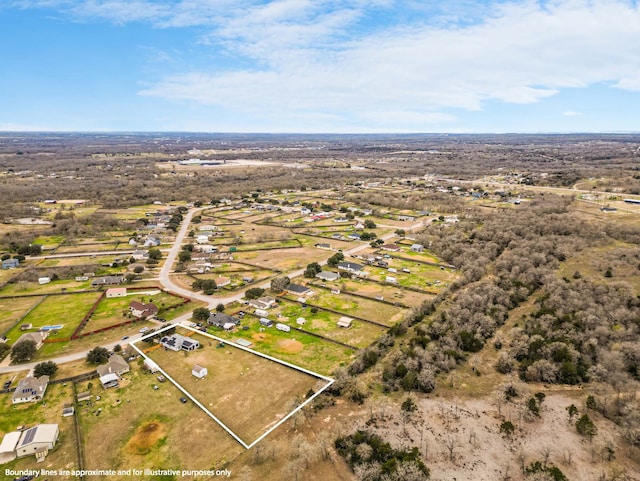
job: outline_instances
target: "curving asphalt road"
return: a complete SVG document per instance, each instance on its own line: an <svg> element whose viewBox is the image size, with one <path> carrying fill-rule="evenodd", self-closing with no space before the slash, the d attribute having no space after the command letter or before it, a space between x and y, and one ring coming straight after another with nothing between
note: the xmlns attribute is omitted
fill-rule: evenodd
<svg viewBox="0 0 640 481"><path fill-rule="evenodd" d="M197 213L209 207L202 207L189 210L184 218L180 229L177 234L174 244L168 251L167 257L159 275L159 280L164 289L188 298L204 302L211 308L220 303L225 304L240 300L244 297L244 291L224 297L210 296L184 289L173 282L170 275L174 263L181 249L182 243L189 229L192 217ZM75 361L85 358L89 350L85 350L50 359L58 364ZM37 362L5 366L0 366L0 373L16 372L34 368ZM357 253L370 247L369 243L363 243L343 252L345 257ZM191 313L187 313L172 320L171 323L181 323L187 321L191 318ZM422 221L404 229L410 233L424 225ZM303 275L305 269L300 269L286 274L292 278ZM129 337L126 341L131 342L140 339L144 334L138 333ZM108 349L112 349L116 344L123 344L123 339L103 345ZM380 237L384 242L394 237L395 233L390 233ZM270 280L254 287L266 288L270 287ZM47 257L65 257L79 254L62 254ZM327 260L318 263L325 266ZM3 364L9 361L7 356ZM83 255L92 255L88 253Z"/></svg>

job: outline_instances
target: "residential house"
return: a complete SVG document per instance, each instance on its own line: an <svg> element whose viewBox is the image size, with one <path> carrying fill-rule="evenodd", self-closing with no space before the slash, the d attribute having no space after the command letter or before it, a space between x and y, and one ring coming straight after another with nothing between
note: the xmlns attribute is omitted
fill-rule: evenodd
<svg viewBox="0 0 640 481"><path fill-rule="evenodd" d="M398 217L398 221L414 221L415 219L415 217L407 215L401 215L399 216Z"/></svg>
<svg viewBox="0 0 640 481"><path fill-rule="evenodd" d="M135 301L130 302L129 309L133 316L143 319L148 317L155 316L158 312L158 308L152 303L145 304L141 302Z"/></svg>
<svg viewBox="0 0 640 481"><path fill-rule="evenodd" d="M42 400L47 388L49 380L49 376L44 375L37 378L30 376L23 378L18 384L12 396L12 403L16 404L28 402L36 402Z"/></svg>
<svg viewBox="0 0 640 481"><path fill-rule="evenodd" d="M111 288L106 290L106 295L105 293L106 298L112 298L123 297L127 295L127 288L122 287L124 288Z"/></svg>
<svg viewBox="0 0 640 481"><path fill-rule="evenodd" d="M275 298L269 296L266 296L256 299L249 300L249 305L255 308L260 309L268 309L276 304Z"/></svg>
<svg viewBox="0 0 640 481"><path fill-rule="evenodd" d="M123 357L118 354L113 354L109 359L107 363L97 367L96 371L100 377L104 376L104 375L113 373L119 376L125 373L129 372L130 369L128 364Z"/></svg>
<svg viewBox="0 0 640 481"><path fill-rule="evenodd" d="M186 351L192 351L198 348L200 345L198 341L182 335L178 334L172 334L174 335L164 337L160 340L160 344L167 349L175 351L185 350Z"/></svg>
<svg viewBox="0 0 640 481"><path fill-rule="evenodd" d="M311 289L309 287L297 284L292 283L287 286L286 291L291 294L303 296L305 295L309 295L311 293Z"/></svg>
<svg viewBox="0 0 640 481"><path fill-rule="evenodd" d="M147 236L147 237L144 243L144 247L155 247L160 246L161 242L160 238L153 236Z"/></svg>
<svg viewBox="0 0 640 481"><path fill-rule="evenodd" d="M394 284L397 283L397 278L392 276L386 276L385 281L386 283L390 283Z"/></svg>
<svg viewBox="0 0 640 481"><path fill-rule="evenodd" d="M332 220L336 223L345 223L349 222L350 219L346 217L337 217Z"/></svg>
<svg viewBox="0 0 640 481"><path fill-rule="evenodd" d="M124 281L124 277L116 275L117 276L103 276L94 278L91 282L91 287L98 287L112 285L119 285Z"/></svg>
<svg viewBox="0 0 640 481"><path fill-rule="evenodd" d="M196 242L199 244L207 244L209 241L209 236L207 235L198 235L196 238Z"/></svg>
<svg viewBox="0 0 640 481"><path fill-rule="evenodd" d="M231 282L230 278L221 276L214 279L215 282L217 287L224 287L230 284Z"/></svg>
<svg viewBox="0 0 640 481"><path fill-rule="evenodd" d="M331 235L332 239L340 240L344 239L344 236L342 234L338 233L335 233Z"/></svg>
<svg viewBox="0 0 640 481"><path fill-rule="evenodd" d="M17 268L19 265L19 260L17 259L7 259L3 261L2 262L2 269L8 269Z"/></svg>
<svg viewBox="0 0 640 481"><path fill-rule="evenodd" d="M279 330L283 332L290 332L291 328L288 325L280 323L277 323L275 326L277 330Z"/></svg>
<svg viewBox="0 0 640 481"><path fill-rule="evenodd" d="M224 313L218 312L212 312L209 317L207 321L208 324L217 327L221 328L225 330L230 330L239 325L240 324L240 320L234 317Z"/></svg>
<svg viewBox="0 0 640 481"><path fill-rule="evenodd" d="M320 273L316 274L316 276L315 277L325 281L334 281L338 279L339 278L339 274L329 271L321 271Z"/></svg>
<svg viewBox="0 0 640 481"><path fill-rule="evenodd" d="M364 224L362 222L358 221L353 227L358 230L361 230L365 228Z"/></svg>
<svg viewBox="0 0 640 481"><path fill-rule="evenodd" d="M411 251L419 253L422 253L424 250L424 246L421 244L413 244L411 247Z"/></svg>
<svg viewBox="0 0 640 481"><path fill-rule="evenodd" d="M191 260L194 261L208 261L210 258L210 254L205 252L193 252L191 255Z"/></svg>
<svg viewBox="0 0 640 481"><path fill-rule="evenodd" d="M41 285L47 284L51 282L51 278L49 277L42 277L38 278L38 283Z"/></svg>
<svg viewBox="0 0 640 481"><path fill-rule="evenodd" d="M136 250L130 255L133 259L138 261L142 260L146 260L150 257L149 256L148 252L140 250Z"/></svg>
<svg viewBox="0 0 640 481"><path fill-rule="evenodd" d="M26 341L33 341L36 345L36 349L40 349L40 348L44 342L48 335L48 331L35 331L37 332L26 333L21 335L14 344L15 345L21 342Z"/></svg>
<svg viewBox="0 0 640 481"><path fill-rule="evenodd" d="M327 243L319 243L315 244L316 249L317 248L324 249L331 249L331 244Z"/></svg>
<svg viewBox="0 0 640 481"><path fill-rule="evenodd" d="M337 264L337 268L340 270L358 274L359 273L363 270L363 266L359 264L350 262L341 262Z"/></svg>
<svg viewBox="0 0 640 481"><path fill-rule="evenodd" d="M398 245L394 244L385 244L381 246L380 249L387 251L394 252L399 252L401 249Z"/></svg>
<svg viewBox="0 0 640 481"><path fill-rule="evenodd" d="M214 253L218 251L218 247L208 244L202 244L204 245L199 245L194 247L194 249L198 252L200 252L208 254Z"/></svg>
<svg viewBox="0 0 640 481"><path fill-rule="evenodd" d="M208 369L205 367L196 364L196 365L193 366L192 371L192 375L199 379L201 379L205 377L208 373Z"/></svg>
<svg viewBox="0 0 640 481"><path fill-rule="evenodd" d="M361 240L361 235L357 233L350 233L347 237L352 240Z"/></svg>

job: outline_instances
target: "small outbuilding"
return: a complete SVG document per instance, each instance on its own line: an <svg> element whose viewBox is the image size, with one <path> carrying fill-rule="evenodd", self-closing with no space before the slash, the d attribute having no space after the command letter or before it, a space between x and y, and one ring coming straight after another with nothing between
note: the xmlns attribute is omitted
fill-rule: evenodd
<svg viewBox="0 0 640 481"><path fill-rule="evenodd" d="M101 384L104 389L108 389L114 387L118 387L119 385L119 378L117 374L113 373L109 373L102 376L101 375L99 379Z"/></svg>
<svg viewBox="0 0 640 481"><path fill-rule="evenodd" d="M350 318L345 316L341 316L337 323L337 326L340 327L347 329L351 327L353 319Z"/></svg>
<svg viewBox="0 0 640 481"><path fill-rule="evenodd" d="M148 358L146 358L143 363L144 367L148 369L152 374L158 372L160 368L159 367L154 361Z"/></svg>
<svg viewBox="0 0 640 481"><path fill-rule="evenodd" d="M196 365L193 366L192 371L192 375L199 379L201 379L205 377L208 373L208 369L205 367L196 364Z"/></svg>

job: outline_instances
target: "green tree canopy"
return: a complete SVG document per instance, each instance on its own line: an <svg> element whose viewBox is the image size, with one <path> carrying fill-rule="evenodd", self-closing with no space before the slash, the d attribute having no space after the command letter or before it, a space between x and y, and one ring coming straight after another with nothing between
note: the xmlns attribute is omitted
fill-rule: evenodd
<svg viewBox="0 0 640 481"><path fill-rule="evenodd" d="M15 344L12 348L11 353L11 357L12 361L18 363L27 361L33 358L37 351L36 342L31 340L26 340Z"/></svg>

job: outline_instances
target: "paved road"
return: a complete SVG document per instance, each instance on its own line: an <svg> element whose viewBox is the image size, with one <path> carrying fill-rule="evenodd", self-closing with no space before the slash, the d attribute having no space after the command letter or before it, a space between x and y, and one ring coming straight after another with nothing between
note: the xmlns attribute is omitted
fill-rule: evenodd
<svg viewBox="0 0 640 481"><path fill-rule="evenodd" d="M172 282L170 275L172 267L181 249L182 243L189 229L193 215L207 207L191 209L185 216L181 227L177 235L173 246L168 251L167 257L159 275L159 280L164 289L192 299L202 301L212 308L219 303L226 304L239 300L244 297L244 292L240 292L224 297L209 296L193 292L179 286ZM50 359L58 364L76 361L85 358L89 350L85 350ZM22 371L33 368L37 363L33 363L5 366L0 364L0 373L4 373ZM345 257L353 255L370 247L369 243L363 243L343 252ZM187 321L192 317L190 312L171 320L171 323L182 323ZM285 274L292 278L303 275L304 268ZM424 226L422 221L404 229L411 232ZM132 342L141 338L144 334L138 333L129 337L126 341ZM119 340L104 345L107 349L111 349L117 344L122 344L124 340ZM380 237L384 242L394 237L395 233L390 233ZM254 287L270 288L270 280ZM75 256L79 254L61 254L47 257L67 257ZM318 263L326 266L327 261L325 260ZM160 327L166 325L162 323L157 323ZM93 255L88 252L81 255ZM9 362L7 357L3 364ZM120 254L124 251L116 251Z"/></svg>

